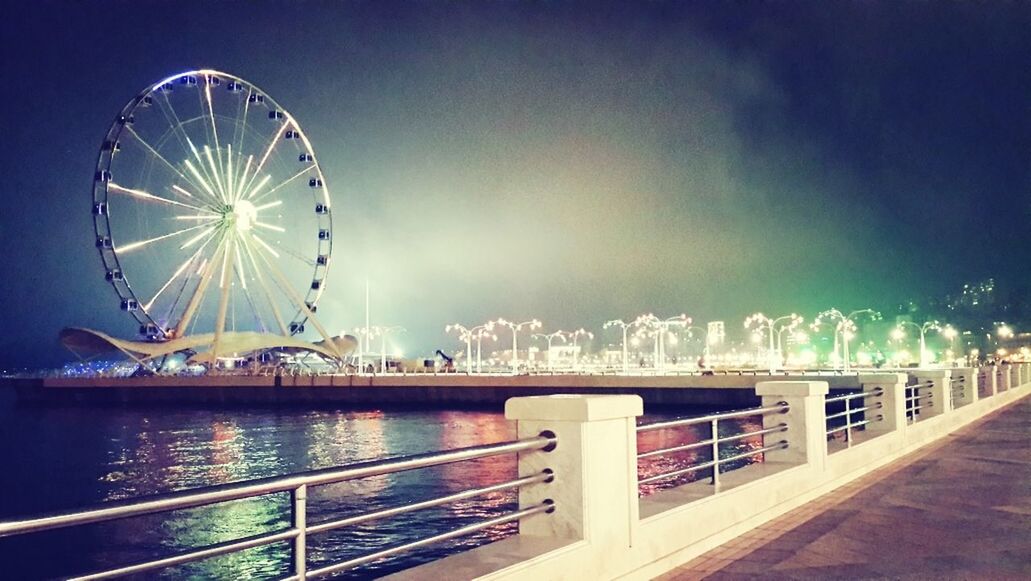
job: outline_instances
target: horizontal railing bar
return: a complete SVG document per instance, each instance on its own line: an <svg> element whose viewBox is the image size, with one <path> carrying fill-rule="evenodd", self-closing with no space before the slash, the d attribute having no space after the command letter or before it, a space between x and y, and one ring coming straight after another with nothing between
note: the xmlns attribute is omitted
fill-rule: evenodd
<svg viewBox="0 0 1031 581"><path fill-rule="evenodd" d="M552 512L555 507L554 502L546 501L544 503L484 521L471 524L464 527L380 551L339 563L308 571L305 578L314 579L354 568L361 565L407 551L428 545L473 533L494 526L518 520L527 516L544 512Z"/></svg>
<svg viewBox="0 0 1031 581"><path fill-rule="evenodd" d="M879 421L883 420L883 416L878 415L877 418L864 420L862 421L844 425L833 429L827 430L826 434L829 435L848 429L866 425L875 421Z"/></svg>
<svg viewBox="0 0 1031 581"><path fill-rule="evenodd" d="M826 398L824 403L829 403L873 396L879 396L883 394L881 387L873 390L865 392L846 394Z"/></svg>
<svg viewBox="0 0 1031 581"><path fill-rule="evenodd" d="M712 460L674 471L652 476L638 481L639 485L667 479L703 469L712 467L717 464L721 464L761 454L770 451L787 448L788 444L785 440L773 445L753 450L733 456L712 461Z"/></svg>
<svg viewBox="0 0 1031 581"><path fill-rule="evenodd" d="M701 447L711 446L715 441L711 438L706 440L673 447L653 450L638 454L638 459L642 459L670 453L679 452ZM778 432L782 432L788 429L787 424L782 423L777 426L760 430L745 432L736 435L718 438L718 443L736 441L751 436L763 435Z"/></svg>
<svg viewBox="0 0 1031 581"><path fill-rule="evenodd" d="M772 406L754 408L713 414L689 418L684 418L641 425L637 427L638 433L647 431L708 423L714 420L722 420L761 415L777 412L782 413L788 411L789 407L785 401Z"/></svg>
<svg viewBox="0 0 1031 581"><path fill-rule="evenodd" d="M461 448L443 452L436 452L361 462L346 466L328 468L290 475L271 477L151 496L140 500L111 503L96 508L16 521L0 522L0 537L29 532L33 532L200 506L287 491L303 485L314 486L398 472L545 448L557 442L553 437L538 436L521 440Z"/></svg>
<svg viewBox="0 0 1031 581"><path fill-rule="evenodd" d="M832 414L826 416L826 420L830 420L835 419L841 417L849 416L857 413L867 411L873 409L879 409L884 406L878 402L876 405L866 406L859 408L852 409L838 413Z"/></svg>
<svg viewBox="0 0 1031 581"><path fill-rule="evenodd" d="M71 578L70 581L89 581L124 576L187 563L221 555L240 551L281 541L293 539L299 534L298 529L292 528L277 533L256 535L213 545L204 548L162 558L122 567Z"/></svg>
<svg viewBox="0 0 1031 581"><path fill-rule="evenodd" d="M494 492L516 488L536 483L547 482L553 479L553 474L549 471L494 485L472 489L449 495L415 503L376 511L308 526L306 530L309 535L320 533L348 526L352 526L366 522L399 515L423 509L442 505Z"/></svg>
<svg viewBox="0 0 1031 581"><path fill-rule="evenodd" d="M934 383L933 381L925 381L927 382L918 383L904 386L908 389L917 389L933 387Z"/></svg>

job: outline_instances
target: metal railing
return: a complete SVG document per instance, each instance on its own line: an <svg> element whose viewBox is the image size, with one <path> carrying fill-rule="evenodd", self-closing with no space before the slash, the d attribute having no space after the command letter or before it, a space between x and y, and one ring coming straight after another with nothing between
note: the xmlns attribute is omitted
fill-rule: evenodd
<svg viewBox="0 0 1031 581"><path fill-rule="evenodd" d="M932 399L931 389L934 385L934 381L928 380L923 382L906 385L905 392L905 406L907 421L909 423L914 423L920 419L920 410L929 407L927 400ZM920 390L928 390L923 392Z"/></svg>
<svg viewBox="0 0 1031 581"><path fill-rule="evenodd" d="M788 448L788 441L782 440L774 444L725 457L720 457L720 444L737 441L747 438L788 431L788 425L783 422L776 426L724 436L719 435L719 421L788 412L790 406L785 402L780 402L776 405L652 423L638 426L636 433L706 424L710 425L710 438L702 441L638 453L638 460L707 447L711 451L712 460L699 462L687 467L651 476L639 480L639 485L672 478L698 471L711 468L711 482L718 490L720 483L721 465L773 451Z"/></svg>
<svg viewBox="0 0 1031 581"><path fill-rule="evenodd" d="M307 566L307 537L311 535L446 504L498 491L508 490L553 481L551 470L484 487L472 489L410 504L313 524L307 522L307 497L309 488L363 478L535 450L551 451L556 443L555 435L544 431L539 437L359 463L276 477L272 477L151 496L135 500L102 504L95 508L15 521L0 522L0 537L10 536L203 506L285 492L291 495L292 524L290 528L239 538L164 557L95 572L72 578L81 580L104 579L146 572L285 541L291 541L292 580L316 579L423 546L476 532L494 526L518 520L534 514L554 512L554 503L549 499L538 504L426 538L378 551L367 555L311 570Z"/></svg>
<svg viewBox="0 0 1031 581"><path fill-rule="evenodd" d="M963 401L966 399L966 378L963 374L957 377L953 376L950 380L950 399L953 410L954 409L961 406Z"/></svg>
<svg viewBox="0 0 1031 581"><path fill-rule="evenodd" d="M883 403L879 401L875 402L871 405L866 403L865 398L880 397L883 393L883 388L876 388L869 391L841 395L825 398L825 404L829 406L840 402L844 403L844 411L826 414L827 429L826 434L829 440L837 433L843 431L847 448L851 447L854 439L853 429L865 426L874 421L882 421L884 416L878 415L871 417L865 413L869 411L883 408ZM862 405L858 407L852 407L852 400L863 399ZM844 418L844 424L836 427L831 426L840 418ZM853 421L853 416L861 416L857 421Z"/></svg>

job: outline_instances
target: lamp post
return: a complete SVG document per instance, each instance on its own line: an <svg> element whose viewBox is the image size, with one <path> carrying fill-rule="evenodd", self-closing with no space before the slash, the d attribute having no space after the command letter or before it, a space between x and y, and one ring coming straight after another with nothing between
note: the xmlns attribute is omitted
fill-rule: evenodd
<svg viewBox="0 0 1031 581"><path fill-rule="evenodd" d="M358 336L358 363L359 373L364 373L364 355L368 352L369 346L376 330L375 327L364 326L366 327L357 327L353 330Z"/></svg>
<svg viewBox="0 0 1031 581"><path fill-rule="evenodd" d="M628 329L636 323L636 321L628 323L620 319L616 319L605 322L602 328L609 328L615 326L621 327L622 333L622 340L621 344L622 348L622 360L623 374L628 375L628 358L627 335Z"/></svg>
<svg viewBox="0 0 1031 581"><path fill-rule="evenodd" d="M926 335L927 331L932 330L942 331L939 321L929 321L919 324L909 321L904 321L898 322L895 329L898 333L893 332L892 336L896 339L900 339L904 336L904 326L909 325L916 329L919 334L919 362L921 368L926 368L929 364L926 351Z"/></svg>
<svg viewBox="0 0 1031 581"><path fill-rule="evenodd" d="M780 344L780 336L775 327L784 320L789 322L782 326L781 332L785 329L793 329L804 320L795 313L776 318L770 318L761 313L755 313L745 319L744 325L746 329L754 328L757 332L762 333L764 328L768 336L768 356L770 372L773 373L778 369L779 359L775 345L775 340L778 345Z"/></svg>
<svg viewBox="0 0 1031 581"><path fill-rule="evenodd" d="M535 334L531 335L531 338L544 338L547 342L548 356L547 354L548 362L547 367L549 371L553 371L552 343L554 339L560 339L564 342L567 342L567 337L564 331L559 330L549 334Z"/></svg>
<svg viewBox="0 0 1031 581"><path fill-rule="evenodd" d="M458 333L459 339L465 341L466 345L466 362L467 374L472 374L472 358L471 347L473 335L469 329L460 324L452 324L445 327L445 332L449 334L452 330Z"/></svg>
<svg viewBox="0 0 1031 581"><path fill-rule="evenodd" d="M489 337L493 340L497 341L497 336L493 334L494 322L492 321L476 327L470 330L470 334L474 335L477 341L476 370L478 374L482 372L482 360L481 356L482 338Z"/></svg>
<svg viewBox="0 0 1031 581"><path fill-rule="evenodd" d="M657 372L659 364L659 333L657 329L660 320L654 314L648 313L637 317L633 323L634 327L639 327L635 333L638 337L647 336L650 334L654 337L653 346L653 367Z"/></svg>
<svg viewBox="0 0 1031 581"><path fill-rule="evenodd" d="M585 330L583 327L570 333L572 340L573 354L573 368L575 372L578 367L578 358L576 349L578 337L585 336L590 339L594 337L593 333Z"/></svg>
<svg viewBox="0 0 1031 581"><path fill-rule="evenodd" d="M829 309L819 314L813 324L813 330L817 329L826 322L837 321L836 330L834 337L834 352L837 357L839 333L842 340L842 356L843 370L847 372L850 368L849 340L853 337L857 329L855 322L861 315L868 315L872 321L880 318L880 313L871 309L860 309L845 315L837 309Z"/></svg>
<svg viewBox="0 0 1031 581"><path fill-rule="evenodd" d="M406 332L406 328L399 326L375 326L371 328L372 333L379 336L381 340L381 373L386 373L386 336L391 333L397 332L402 333Z"/></svg>
<svg viewBox="0 0 1031 581"><path fill-rule="evenodd" d="M513 338L512 368L513 374L518 373L518 361L517 338L518 331L522 329L524 326L531 330L540 328L542 325L540 321L536 319L519 323L510 322L504 319L499 319L494 322L498 325L507 327L511 329Z"/></svg>
<svg viewBox="0 0 1031 581"><path fill-rule="evenodd" d="M689 338L693 338L692 329L701 332L703 339L703 359L708 360L710 356L708 330L697 326L689 325L684 328L689 333Z"/></svg>
<svg viewBox="0 0 1031 581"><path fill-rule="evenodd" d="M662 320L655 319L654 324L659 328L658 341L657 340L659 361L658 366L661 373L665 373L666 353L666 337L670 332L669 330L671 326L676 326L685 327L693 321L684 313Z"/></svg>

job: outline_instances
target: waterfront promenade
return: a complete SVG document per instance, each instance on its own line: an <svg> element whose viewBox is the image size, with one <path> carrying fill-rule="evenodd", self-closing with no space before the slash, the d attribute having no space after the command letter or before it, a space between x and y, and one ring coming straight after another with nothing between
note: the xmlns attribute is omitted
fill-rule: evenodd
<svg viewBox="0 0 1031 581"><path fill-rule="evenodd" d="M1031 399L1025 398L1013 406L998 411L921 450L877 470L706 553L660 577L663 581L700 579L927 578L974 579L1031 579L1031 447L1027 446L1031 428Z"/></svg>

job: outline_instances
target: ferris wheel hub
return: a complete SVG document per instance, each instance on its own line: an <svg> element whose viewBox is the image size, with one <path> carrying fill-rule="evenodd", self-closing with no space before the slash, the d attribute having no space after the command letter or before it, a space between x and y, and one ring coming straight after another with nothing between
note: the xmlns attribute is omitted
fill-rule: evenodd
<svg viewBox="0 0 1031 581"><path fill-rule="evenodd" d="M223 218L232 222L237 232L242 233L249 231L257 220L257 209L250 201L244 200L238 200L234 206L227 206L227 215Z"/></svg>

